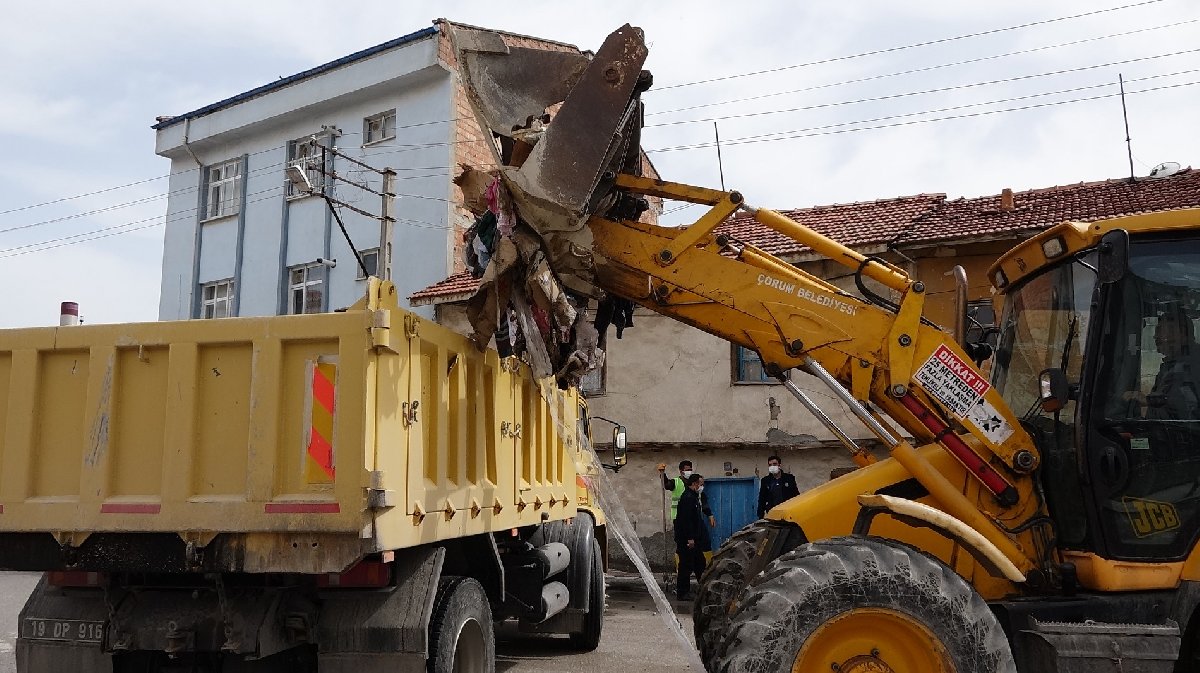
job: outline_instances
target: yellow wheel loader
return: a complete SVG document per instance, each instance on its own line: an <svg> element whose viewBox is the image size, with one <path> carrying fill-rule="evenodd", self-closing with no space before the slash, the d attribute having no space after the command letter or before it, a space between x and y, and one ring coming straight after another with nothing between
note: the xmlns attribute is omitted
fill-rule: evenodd
<svg viewBox="0 0 1200 673"><path fill-rule="evenodd" d="M887 260L866 257L775 212L751 206L741 194L676 184L644 176L638 144L647 51L641 31L627 25L613 33L595 55L565 56L548 65L479 31L460 29L455 38L464 84L482 127L491 132L498 168L493 173L510 195L519 222L536 232L561 284L580 297L618 296L757 352L768 370L845 445L860 468L771 510L764 519L735 535L716 553L694 608L697 644L710 672L952 672L1200 671L1200 552L1200 348L1194 338L1194 318L1200 315L1200 210L1158 213L1088 224L1064 223L1020 244L989 271L1005 306L996 347L965 342L922 317L926 285ZM737 212L849 268L858 291L846 291L718 230ZM803 371L834 396L887 449L888 458L877 461L784 373ZM642 221L650 198L702 203L709 209L690 226L669 229ZM990 379L978 366L991 356Z"/></svg>

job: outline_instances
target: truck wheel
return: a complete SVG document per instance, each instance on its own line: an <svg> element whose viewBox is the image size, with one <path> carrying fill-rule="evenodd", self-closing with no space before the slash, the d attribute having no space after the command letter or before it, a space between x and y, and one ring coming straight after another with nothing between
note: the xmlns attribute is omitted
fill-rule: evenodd
<svg viewBox="0 0 1200 673"><path fill-rule="evenodd" d="M702 577L693 610L693 626L696 643L703 662L712 670L711 665L729 625L731 602L742 592L749 580L745 574L755 554L756 547L766 536L768 532L764 521L759 520L742 528L722 544L715 554Z"/></svg>
<svg viewBox="0 0 1200 673"><path fill-rule="evenodd" d="M920 673L1017 673L1005 635L987 604L961 577L937 560L913 548L889 540L852 536L806 544L780 557L745 589L714 669L723 673L813 671Z"/></svg>
<svg viewBox="0 0 1200 673"><path fill-rule="evenodd" d="M602 554L598 541L593 541L592 560L589 580L591 584L589 606L584 616L583 627L580 631L571 633L569 637L573 648L580 651L587 652L595 650L598 646L602 635L605 605L605 585Z"/></svg>
<svg viewBox="0 0 1200 673"><path fill-rule="evenodd" d="M464 577L447 577L440 580L431 616L429 631L429 655L427 669L429 673L495 673L495 642L490 605L484 590L476 579Z"/></svg>

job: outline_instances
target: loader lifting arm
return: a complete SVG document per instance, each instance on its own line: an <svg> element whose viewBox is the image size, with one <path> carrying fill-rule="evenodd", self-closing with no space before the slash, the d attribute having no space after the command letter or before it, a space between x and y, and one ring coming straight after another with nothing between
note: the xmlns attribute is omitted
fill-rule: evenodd
<svg viewBox="0 0 1200 673"><path fill-rule="evenodd" d="M760 354L765 369L778 376L795 367L818 377L888 449L891 455L929 491L947 512L979 532L1025 574L1047 562L996 526L997 519L1010 529L1042 514L1030 475L1040 461L1033 442L1008 407L951 337L922 318L925 287L899 268L880 259L866 257L774 211L749 207L738 192L723 192L621 174L615 181L618 190L708 205L710 209L689 227L671 228L594 216L587 222L594 239L597 286ZM757 222L807 246L899 298L894 304L867 288L868 299L851 294L760 249L713 231L738 209L750 213ZM883 417L893 419L919 445L936 443L956 457L993 497L990 511L983 511L927 462ZM817 416L848 445L857 463L865 464L872 459L826 417ZM799 397L804 394L794 385L788 389Z"/></svg>
<svg viewBox="0 0 1200 673"><path fill-rule="evenodd" d="M647 53L640 30L627 25L611 34L595 55L564 56L554 67L499 36L460 26L453 34L466 92L481 126L499 141L491 146L499 167L494 173L507 189L518 218L536 232L559 282L578 296L616 295L759 353L766 370L779 377L795 367L820 378L950 516L981 534L988 546L970 553L1003 557L1024 576L1051 568L1049 530L1029 522L1047 519L1032 473L1040 465L1038 450L1013 413L953 339L923 318L925 286L898 267L878 258L864 256L773 211L748 206L739 192L725 192L640 177L640 93L651 85L650 73L640 70ZM739 211L854 272L861 295L851 294L764 251L716 231L720 224ZM687 228L665 228L637 221L648 196L708 205L708 211ZM953 483L926 460L919 448L937 444L955 457L979 487ZM861 466L873 460L794 384L784 381L789 390L843 441ZM497 87L496 82L520 82L520 86Z"/></svg>

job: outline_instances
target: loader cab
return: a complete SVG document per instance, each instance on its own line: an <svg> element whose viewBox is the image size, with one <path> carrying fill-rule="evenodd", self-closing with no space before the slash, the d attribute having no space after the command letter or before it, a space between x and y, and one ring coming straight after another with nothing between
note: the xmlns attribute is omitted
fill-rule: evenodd
<svg viewBox="0 0 1200 673"><path fill-rule="evenodd" d="M1186 557L1200 535L1200 285L1200 212L1168 219L1156 214L1096 225L1061 225L1011 251L992 269L1020 277L1004 287L1005 303L992 381L1031 434L1042 455L1041 480L1060 548L1094 553L1104 558L1134 561L1178 561ZM1114 237L1103 235L1118 229L1129 231L1128 242L1113 247ZM1022 274L1018 260L1029 270Z"/></svg>

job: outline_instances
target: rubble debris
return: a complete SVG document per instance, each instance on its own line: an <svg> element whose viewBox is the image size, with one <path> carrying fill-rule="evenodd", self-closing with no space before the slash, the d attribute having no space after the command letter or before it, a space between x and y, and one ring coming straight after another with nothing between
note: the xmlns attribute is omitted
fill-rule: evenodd
<svg viewBox="0 0 1200 673"><path fill-rule="evenodd" d="M464 205L476 218L464 241L464 262L482 284L466 305L474 343L482 350L494 339L501 353L524 357L539 376L554 375L561 387L577 385L584 375L603 364L607 327L615 325L618 338L632 325L633 302L606 295L596 284L592 233L586 222L594 213L635 220L648 205L644 201L616 194L612 188L617 173L641 175L641 93L651 85L649 73L641 69L648 53L641 30L626 25L611 34L595 54L544 52L507 45L501 35L478 29L456 28L452 37L470 101L481 128L496 141L491 147L499 165L494 171L464 164L454 181L463 191ZM593 321L586 317L592 300L598 303Z"/></svg>

